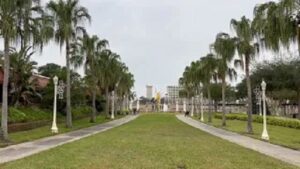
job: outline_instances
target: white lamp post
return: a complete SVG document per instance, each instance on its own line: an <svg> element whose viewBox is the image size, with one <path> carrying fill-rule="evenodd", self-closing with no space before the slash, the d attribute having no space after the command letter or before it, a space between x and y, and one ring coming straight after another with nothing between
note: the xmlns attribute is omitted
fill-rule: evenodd
<svg viewBox="0 0 300 169"><path fill-rule="evenodd" d="M129 105L129 110L132 111L133 107L133 103L131 99Z"/></svg>
<svg viewBox="0 0 300 169"><path fill-rule="evenodd" d="M163 108L163 112L167 112L168 110L168 94L166 94L164 100Z"/></svg>
<svg viewBox="0 0 300 169"><path fill-rule="evenodd" d="M184 99L183 102L183 112L185 113L187 111L186 108L186 99Z"/></svg>
<svg viewBox="0 0 300 169"><path fill-rule="evenodd" d="M204 122L204 118L203 105L203 94L201 91L200 96L200 104L201 108L200 106L201 117L201 121Z"/></svg>
<svg viewBox="0 0 300 169"><path fill-rule="evenodd" d="M193 118L194 114L194 97L192 97L191 106L191 115Z"/></svg>
<svg viewBox="0 0 300 169"><path fill-rule="evenodd" d="M179 112L179 108L178 99L176 99L176 112Z"/></svg>
<svg viewBox="0 0 300 169"><path fill-rule="evenodd" d="M116 83L115 88L112 92L112 108L111 119L114 119L115 117L115 89L117 89L121 79L118 79L120 80Z"/></svg>
<svg viewBox="0 0 300 169"><path fill-rule="evenodd" d="M138 97L137 102L136 108L138 112L140 108L140 102Z"/></svg>
<svg viewBox="0 0 300 169"><path fill-rule="evenodd" d="M115 118L114 114L115 114L114 110L115 112L115 102L114 104L115 100L115 92L113 89L112 94L112 106L111 119L114 119Z"/></svg>
<svg viewBox="0 0 300 169"><path fill-rule="evenodd" d="M266 111L266 98L265 94L266 88L266 84L264 80L263 80L261 84L262 89L262 93L263 109L263 131L262 136L261 138L265 140L269 140L269 136L267 130L267 126Z"/></svg>
<svg viewBox="0 0 300 169"><path fill-rule="evenodd" d="M54 85L54 98L53 113L53 120L51 129L52 133L58 133L58 130L56 122L57 106L57 90L58 78L56 75L53 79Z"/></svg>

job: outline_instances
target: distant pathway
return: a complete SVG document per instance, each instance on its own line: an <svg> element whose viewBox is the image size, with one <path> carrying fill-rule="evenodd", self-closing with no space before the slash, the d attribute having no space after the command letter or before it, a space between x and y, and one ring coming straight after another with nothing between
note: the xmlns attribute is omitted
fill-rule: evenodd
<svg viewBox="0 0 300 169"><path fill-rule="evenodd" d="M194 127L204 131L208 133L226 140L237 144L244 147L257 151L261 153L272 157L283 161L300 167L300 151L298 151L286 148L266 142L255 139L232 132L221 129L205 124L193 119L188 117L184 117L183 115L177 115L177 118L187 124Z"/></svg>
<svg viewBox="0 0 300 169"><path fill-rule="evenodd" d="M33 141L10 146L5 148L0 148L0 163L3 163L23 158L55 147L68 143L87 137L98 133L103 132L112 128L122 125L135 119L138 116L126 116L126 117L98 125L91 127L78 130L66 133L37 140Z"/></svg>

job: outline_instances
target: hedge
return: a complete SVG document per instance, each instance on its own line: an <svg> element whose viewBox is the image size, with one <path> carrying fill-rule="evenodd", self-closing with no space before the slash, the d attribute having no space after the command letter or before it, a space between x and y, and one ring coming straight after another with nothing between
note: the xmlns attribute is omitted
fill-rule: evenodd
<svg viewBox="0 0 300 169"><path fill-rule="evenodd" d="M52 110L41 109L37 107L11 107L9 108L8 119L8 124L17 123L35 122L38 121L51 121L52 119L52 114L53 114ZM79 106L81 107L76 107L72 108L72 115L76 118L81 118L89 116L92 111L92 108L88 106ZM60 119L62 118L62 114L59 113L59 111L57 115L58 117L56 118ZM1 114L0 116L0 121L1 119Z"/></svg>
<svg viewBox="0 0 300 169"><path fill-rule="evenodd" d="M80 118L89 116L91 114L93 110L92 111L92 107L88 106L80 106L72 108L72 115L76 118Z"/></svg>
<svg viewBox="0 0 300 169"><path fill-rule="evenodd" d="M22 123L32 121L36 121L51 120L52 116L52 115L51 111L47 110L42 110L36 107L22 107L18 108L13 107L9 108L8 121L8 123Z"/></svg>
<svg viewBox="0 0 300 169"><path fill-rule="evenodd" d="M271 116L267 116L267 124L278 126L288 127L291 128L300 129L300 120L287 118ZM226 119L230 120L234 120L247 121L247 115L245 114L226 114ZM263 116L253 115L253 122L262 123L263 123ZM217 113L213 116L218 119L222 119L222 114L218 113Z"/></svg>

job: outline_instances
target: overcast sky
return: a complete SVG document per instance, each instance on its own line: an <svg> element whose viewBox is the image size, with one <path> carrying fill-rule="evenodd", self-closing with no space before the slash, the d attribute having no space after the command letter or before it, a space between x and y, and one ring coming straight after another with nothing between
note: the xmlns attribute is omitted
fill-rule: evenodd
<svg viewBox="0 0 300 169"><path fill-rule="evenodd" d="M265 2L268 0L81 0L81 5L87 7L92 17L92 23L88 28L90 34L96 34L101 38L109 40L111 49L121 55L123 61L128 65L130 70L135 75L135 90L139 96L145 95L145 86L148 84L152 85L159 91L165 92L167 85L177 85L178 80L187 64L207 54L209 50L208 45L214 41L216 33L223 31L231 32L229 23L232 18L239 18L244 15L248 17L252 18L253 9L256 4ZM65 65L64 51L60 52L59 46L50 43L44 50L41 56L35 56L34 59L41 65L52 62L62 65Z"/></svg>

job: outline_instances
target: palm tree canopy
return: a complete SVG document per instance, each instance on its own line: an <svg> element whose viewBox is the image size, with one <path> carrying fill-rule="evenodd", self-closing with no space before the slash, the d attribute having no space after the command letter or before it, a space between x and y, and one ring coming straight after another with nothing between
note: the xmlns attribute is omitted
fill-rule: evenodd
<svg viewBox="0 0 300 169"><path fill-rule="evenodd" d="M228 70L230 69L229 66L230 62L233 60L235 53L235 39L230 37L229 34L225 33L219 33L216 38L215 42L213 45L214 50L216 54L217 59L216 62L218 75L221 79L226 77L226 73L227 74L231 77L231 75L227 73L233 72Z"/></svg>
<svg viewBox="0 0 300 169"><path fill-rule="evenodd" d="M47 8L49 11L53 16L56 24L54 25L56 26L55 37L56 42L60 44L61 48L67 39L68 40L75 39L76 35L76 31L77 31L83 27L80 27L86 20L91 21L91 17L88 12L88 11L85 7L79 6L79 0L60 0L56 1L52 0L47 4Z"/></svg>
<svg viewBox="0 0 300 169"><path fill-rule="evenodd" d="M244 16L239 20L232 19L231 22L231 26L234 30L237 36L237 37L235 40L237 51L240 57L240 60L236 60L235 63L235 65L239 65L243 67L244 67L244 60L248 66L250 62L253 59L257 52L259 52L259 44L254 42L254 36L252 32L253 32L251 26L251 21Z"/></svg>
<svg viewBox="0 0 300 169"><path fill-rule="evenodd" d="M9 38L11 42L21 43L22 47L28 46L28 42L32 43L34 46L39 44L42 49L44 42L48 42L52 36L53 28L52 19L45 13L40 5L40 0L0 0L0 35L4 38Z"/></svg>
<svg viewBox="0 0 300 169"><path fill-rule="evenodd" d="M254 39L253 38L251 27L251 23L250 19L249 19L244 16L243 16L240 21L233 19L232 18L230 25L231 23L231 26L235 31L237 35L238 38L242 41L250 42Z"/></svg>
<svg viewBox="0 0 300 169"><path fill-rule="evenodd" d="M300 5L298 0L281 0L278 2L270 2L259 5L255 7L254 12L254 19L252 24L252 28L256 36L260 39L262 43L266 48L271 50L278 51L281 46L289 48L290 44L295 42L299 43L300 37L297 37L297 32L299 28L298 27L300 19L299 11L300 9Z"/></svg>

